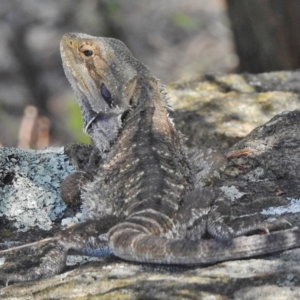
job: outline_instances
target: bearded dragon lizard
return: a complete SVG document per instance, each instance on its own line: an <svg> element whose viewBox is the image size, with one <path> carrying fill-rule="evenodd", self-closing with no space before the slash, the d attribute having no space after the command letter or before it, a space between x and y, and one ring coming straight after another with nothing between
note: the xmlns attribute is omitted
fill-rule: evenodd
<svg viewBox="0 0 300 300"><path fill-rule="evenodd" d="M53 276L63 270L68 251L73 250L80 254L95 256L114 255L125 260L144 263L173 264L209 264L223 261L262 255L300 246L300 232L297 228L268 233L268 223L257 223L250 217L232 219L230 213L230 204L224 197L212 188L211 183L226 165L226 159L215 151L189 152L184 145L184 138L175 128L168 115L168 106L163 93L163 86L150 72L148 68L134 57L122 42L116 39L90 36L85 34L70 33L63 36L61 43L61 54L65 73L74 91L83 116L84 130L92 139L101 157L96 169L91 172L79 171L62 185L63 195L79 186L75 181L77 173L80 182L87 182L80 186L83 213L87 221L64 230L51 239L51 247L39 266L18 274L10 274L5 277L10 281L24 281ZM261 230L268 234L261 235L243 236L256 230ZM201 238L205 235L212 238Z"/></svg>

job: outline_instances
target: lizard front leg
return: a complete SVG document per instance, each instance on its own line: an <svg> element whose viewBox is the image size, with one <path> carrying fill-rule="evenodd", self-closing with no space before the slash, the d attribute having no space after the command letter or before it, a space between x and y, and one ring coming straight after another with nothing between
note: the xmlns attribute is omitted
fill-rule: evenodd
<svg viewBox="0 0 300 300"><path fill-rule="evenodd" d="M76 171L65 178L62 182L60 188L60 192L61 200L67 204L75 207L81 204L81 197L82 187L88 182L92 181L96 173L96 171L102 158L101 154L97 148L91 145L79 144L70 144L64 147L65 153L69 158L69 160L72 164L75 167Z"/></svg>

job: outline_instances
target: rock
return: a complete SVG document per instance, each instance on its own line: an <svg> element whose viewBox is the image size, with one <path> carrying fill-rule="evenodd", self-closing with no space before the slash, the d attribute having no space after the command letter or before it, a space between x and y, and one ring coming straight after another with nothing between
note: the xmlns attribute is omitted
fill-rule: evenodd
<svg viewBox="0 0 300 300"><path fill-rule="evenodd" d="M173 97L184 98L176 106L176 120L186 120L180 125L186 127L192 138L191 145L199 145L200 141L210 139L205 145L216 145L214 138L223 134L221 146L229 157L229 164L217 184L227 195L232 203L234 216L252 215L261 220L272 220L283 217L295 226L299 226L300 200L300 135L300 118L299 103L297 85L293 83L298 77L298 73L275 73L255 75L221 75L214 78L217 83L204 77L199 81L174 86ZM0 290L0 299L240 299L295 299L299 298L300 265L300 249L294 249L277 254L249 259L225 262L209 266L200 266L185 267L141 264L124 262L117 258L98 259L75 266L67 267L63 273L52 278L32 282L13 284ZM0 167L2 194L0 205L0 212L4 211L8 200L20 207L20 200L27 201L37 193L42 200L49 193L56 199L60 189L55 188L64 177L72 171L67 158L62 151L53 150L52 154L48 151L30 152L13 149L0 149ZM0 218L1 229L0 234L2 241L16 241L27 242L50 236L63 227L66 219L70 221L80 219L79 213L68 208L59 211L53 220L51 229L42 229L39 222L33 227L26 216L23 227L21 217L17 221L12 217L15 210L6 210L6 216ZM2 269L11 272L32 266L41 256L41 249L34 247L5 256L6 261L0 259ZM256 126L258 122L263 122L243 139L239 135L237 125L250 124L249 129ZM237 116L230 132L222 124L234 114ZM33 215L43 211L42 207L32 205L27 212ZM192 132L191 128L197 129L203 126L205 120L210 133L202 131ZM50 171L45 157L50 155L53 167ZM19 185L24 178L33 184ZM240 140L229 149L225 148L235 140ZM34 177L29 170L38 168ZM273 114L279 113L269 121L264 123ZM231 88L226 88L226 82L231 82ZM279 111L289 108L294 111ZM230 107L226 111L226 100ZM220 120L214 126L214 120ZM258 101L262 96L265 101ZM195 100L202 99L202 104ZM237 113L231 112L234 107ZM214 117L213 109L218 117ZM57 171L57 181L54 175Z"/></svg>
<svg viewBox="0 0 300 300"><path fill-rule="evenodd" d="M300 72L273 72L264 74L254 75L247 74L241 75L234 74L230 75L207 75L198 77L191 80L182 80L169 85L167 89L170 104L174 107L175 112L170 115L175 119L176 126L188 137L187 146L206 147L220 149L226 149L244 137L252 130L256 127L261 125L280 112L287 110L292 110L300 108L299 92Z"/></svg>
<svg viewBox="0 0 300 300"><path fill-rule="evenodd" d="M1 200L0 213L0 217L6 217L17 230L22 231L26 231L36 225L39 229L48 230L52 227L52 222L62 216L62 213L66 207L61 201L58 192L60 183L67 175L71 173L74 169L68 162L63 148L52 148L42 151L26 151L21 149L7 148L1 148L0 157L0 175L2 186L0 193Z"/></svg>

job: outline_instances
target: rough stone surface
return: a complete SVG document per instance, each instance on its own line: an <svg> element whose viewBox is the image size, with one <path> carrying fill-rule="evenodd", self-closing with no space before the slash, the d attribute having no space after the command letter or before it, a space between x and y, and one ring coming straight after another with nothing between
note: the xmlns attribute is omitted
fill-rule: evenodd
<svg viewBox="0 0 300 300"><path fill-rule="evenodd" d="M181 130L188 137L187 146L206 147L210 147L220 149L226 149L244 137L252 130L256 127L263 124L275 115L283 111L298 109L300 106L299 87L300 77L300 72L275 72L256 75L247 74L241 75L234 74L230 75L205 75L189 80L182 80L169 85L167 90L169 101L176 111L170 115L174 117L177 128Z"/></svg>
<svg viewBox="0 0 300 300"><path fill-rule="evenodd" d="M36 226L41 229L48 230L52 227L52 222L62 216L62 212L66 207L60 200L58 192L61 181L75 169L68 163L67 158L63 156L64 148L52 148L42 151L25 151L20 149L10 148L2 148L0 154L0 173L1 183L0 196L1 200L0 213L0 217L6 216L18 231L25 231L32 227Z"/></svg>
<svg viewBox="0 0 300 300"><path fill-rule="evenodd" d="M250 122L254 128L258 121L254 118L261 109L259 121L265 124L256 128L244 138L237 136L232 139L230 134L224 136L220 146L224 149L235 140L240 140L229 149L223 151L230 156L230 162L224 173L216 184L230 196L235 217L247 214L253 214L259 219L271 219L283 217L295 226L300 226L300 179L299 175L300 163L300 110L293 110L300 107L296 80L299 73L276 73L268 74L240 76L234 75L216 77L232 84L238 92L228 89L221 93L216 85L205 80L190 82L185 86L176 86L172 96L182 99L177 105L178 107L186 102L190 105L176 111L177 121L182 118L195 146L200 145L201 138L208 141L206 145L218 145L213 141L218 134L222 119L219 114L217 125L209 126L211 134L203 135L203 131L197 130L203 126L203 121L206 117L213 125L213 108L217 115L221 112L231 114L226 111L226 101L235 103L236 109L242 112L238 122L228 128L236 132L238 126ZM115 258L100 259L77 266L67 267L62 274L49 279L32 282L13 284L0 290L0 299L300 299L300 249L295 249L264 257L220 263L215 265L186 267L138 264L128 263ZM9 216L0 218L0 241L16 241L26 242L53 235L61 226L61 218L73 218L77 212L67 208L52 223L53 227L49 231L41 230L38 226L32 227L24 234ZM31 257L41 257L42 248L34 247L7 255L1 261L3 270L13 272L39 263L38 258L33 262ZM262 93L273 93L266 99L283 110L289 109L294 111L267 111L264 119L263 103L254 100ZM2 189L8 185L17 188L15 181L19 172L14 165L10 168L17 174L12 178L8 176L6 164L2 164L0 171L5 175L1 177ZM63 153L55 153L52 158L61 161L65 157ZM211 93L202 89L203 84L215 86ZM252 104L256 109L251 118L246 115ZM0 201L0 212L6 202L4 192ZM235 152L244 150L245 155L233 156ZM221 96L214 104L214 92ZM58 189L51 189L51 193L58 195ZM193 102L188 98L190 94L195 95ZM279 113L269 121L265 122L273 114ZM206 105L197 102L201 97ZM3 156L8 150L4 149L0 152ZM205 100L205 94L212 102ZM43 164L40 157L39 168ZM24 189L23 194L31 192ZM243 110L237 107L242 104ZM17 197L12 201L20 201ZM190 117L193 112L195 117Z"/></svg>

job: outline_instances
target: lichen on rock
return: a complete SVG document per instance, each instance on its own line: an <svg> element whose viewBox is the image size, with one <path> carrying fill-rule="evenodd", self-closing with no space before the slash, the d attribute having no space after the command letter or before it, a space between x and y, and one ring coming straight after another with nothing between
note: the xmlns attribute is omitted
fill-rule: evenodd
<svg viewBox="0 0 300 300"><path fill-rule="evenodd" d="M11 221L13 226L19 231L26 231L30 228L36 226L44 230L49 230L52 226L52 222L62 215L62 213L66 207L65 204L60 201L58 192L60 183L65 177L73 171L73 167L69 163L67 159L63 154L63 148L51 148L44 150L26 150L11 148L0 148L0 174L1 182L0 197L1 201L0 208L0 217L4 217Z"/></svg>

